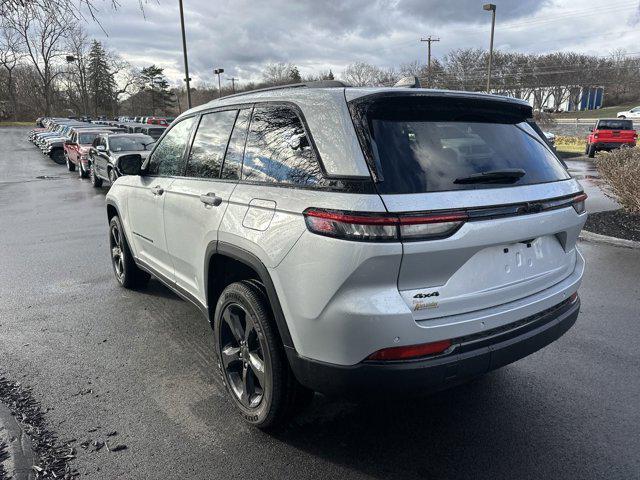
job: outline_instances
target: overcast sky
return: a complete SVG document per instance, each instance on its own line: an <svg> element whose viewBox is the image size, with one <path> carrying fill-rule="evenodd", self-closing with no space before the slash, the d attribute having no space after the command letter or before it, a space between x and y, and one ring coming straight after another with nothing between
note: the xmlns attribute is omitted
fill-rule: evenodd
<svg viewBox="0 0 640 480"><path fill-rule="evenodd" d="M338 76L348 64L361 60L382 67L391 67L416 60L426 63L426 44L419 41L421 36L434 35L442 40L433 46L433 55L439 58L452 49L469 47L488 48L491 13L482 9L483 1L472 0L217 0L184 0L190 71L194 81L212 82L214 67L223 67L228 75L239 78L241 82L259 80L262 67L268 62L291 62L297 65L303 74L332 70ZM559 50L573 50L603 56L614 49L623 48L636 56L640 55L640 27L639 0L494 0L497 5L495 47L502 50L543 53ZM176 84L184 78L178 0L144 0L144 12L140 10L138 0L120 0L121 6L114 13L105 6L99 16L106 35L95 22L88 25L89 33L136 66L144 67L154 63L165 68L165 74Z"/></svg>

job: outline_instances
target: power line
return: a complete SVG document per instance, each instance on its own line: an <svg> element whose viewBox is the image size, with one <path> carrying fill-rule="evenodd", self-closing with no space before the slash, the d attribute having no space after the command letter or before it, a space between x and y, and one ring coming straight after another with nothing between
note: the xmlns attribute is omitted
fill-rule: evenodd
<svg viewBox="0 0 640 480"><path fill-rule="evenodd" d="M427 88L428 87L430 86L431 72L431 46L432 42L439 42L441 38L429 35L427 38L421 38L420 41L423 42L427 42L428 46L428 61L427 65L428 71Z"/></svg>

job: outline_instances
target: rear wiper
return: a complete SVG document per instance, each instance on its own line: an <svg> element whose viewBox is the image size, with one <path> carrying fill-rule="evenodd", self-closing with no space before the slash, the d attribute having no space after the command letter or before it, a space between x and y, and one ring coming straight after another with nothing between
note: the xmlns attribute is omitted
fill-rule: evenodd
<svg viewBox="0 0 640 480"><path fill-rule="evenodd" d="M526 174L526 171L522 169L517 168L515 169L509 169L495 170L476 173L469 176L455 179L453 183L458 184L490 183L514 183Z"/></svg>

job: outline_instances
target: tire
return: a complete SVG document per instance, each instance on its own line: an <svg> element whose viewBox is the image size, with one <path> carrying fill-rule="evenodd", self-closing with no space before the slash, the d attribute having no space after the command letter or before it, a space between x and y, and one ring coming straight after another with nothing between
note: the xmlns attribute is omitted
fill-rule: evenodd
<svg viewBox="0 0 640 480"><path fill-rule="evenodd" d="M77 167L79 178L83 179L88 177L88 175L87 173L82 166L82 162L80 160L79 163L78 162Z"/></svg>
<svg viewBox="0 0 640 480"><path fill-rule="evenodd" d="M65 163L64 152L59 149L54 149L49 155L52 160L56 163L60 165L62 165ZM69 164L73 165L71 162Z"/></svg>
<svg viewBox="0 0 640 480"><path fill-rule="evenodd" d="M123 230L122 225L118 216L113 216L109 225L109 244L113 269L116 279L121 286L128 289L138 289L145 286L150 279L150 275L138 268L134 261Z"/></svg>
<svg viewBox="0 0 640 480"><path fill-rule="evenodd" d="M588 147L587 154L589 158L594 158L596 151L596 149L594 145L589 145Z"/></svg>
<svg viewBox="0 0 640 480"><path fill-rule="evenodd" d="M75 164L72 163L69 159L67 154L65 152L65 160L68 171L72 172L75 171Z"/></svg>
<svg viewBox="0 0 640 480"><path fill-rule="evenodd" d="M101 187L103 182L95 173L94 167L92 163L90 163L89 171L89 175L91 182L92 186L96 188L100 188Z"/></svg>
<svg viewBox="0 0 640 480"><path fill-rule="evenodd" d="M617 117L621 119L626 119L626 116L625 115L621 115Z"/></svg>
<svg viewBox="0 0 640 480"><path fill-rule="evenodd" d="M112 186L114 182L117 180L118 176L116 172L113 168L110 168L108 174L110 183L111 183Z"/></svg>
<svg viewBox="0 0 640 480"><path fill-rule="evenodd" d="M277 331L269 303L263 289L256 281L249 280L230 284L223 291L216 305L213 324L218 369L225 387L237 409L245 421L261 429L271 429L280 426L296 411L299 406L312 397L313 393L299 384L290 369L283 346Z"/></svg>

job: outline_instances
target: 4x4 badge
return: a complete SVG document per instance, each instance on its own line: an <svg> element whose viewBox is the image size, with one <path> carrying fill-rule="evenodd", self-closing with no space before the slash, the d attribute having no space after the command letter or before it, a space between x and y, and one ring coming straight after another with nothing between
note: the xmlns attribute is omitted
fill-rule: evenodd
<svg viewBox="0 0 640 480"><path fill-rule="evenodd" d="M419 299L424 298L435 297L439 296L439 292L437 291L433 291L435 292L425 293L419 293L413 296L413 298Z"/></svg>

